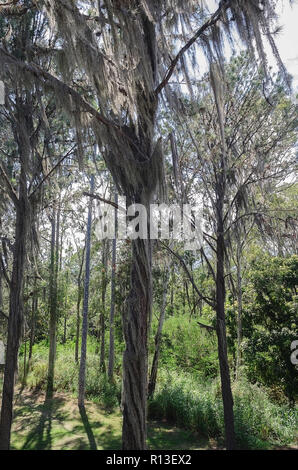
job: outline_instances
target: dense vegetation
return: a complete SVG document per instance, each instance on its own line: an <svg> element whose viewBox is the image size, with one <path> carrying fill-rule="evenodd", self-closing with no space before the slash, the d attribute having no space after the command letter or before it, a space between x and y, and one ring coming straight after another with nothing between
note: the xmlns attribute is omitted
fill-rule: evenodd
<svg viewBox="0 0 298 470"><path fill-rule="evenodd" d="M120 426L123 450L169 447L180 444L164 437L170 425L190 448L265 449L297 446L297 296L298 274L297 233L297 107L288 76L274 43L276 2L229 0L215 2L218 8L212 15L204 2L182 1L126 0L82 1L17 1L0 8L0 78L5 85L5 101L0 106L0 339L5 344L0 429L0 449L120 448ZM164 212L159 223L160 232L150 240L152 220L141 218L142 211L163 203L176 208L190 228L194 238L183 240L181 222L178 237L163 235ZM125 216L133 237L100 236L100 229L117 230L128 206L134 210ZM268 66L262 36L267 38L277 60L278 69ZM170 234L178 230L173 212L167 221ZM108 421L103 431L94 416ZM67 429L79 432L68 443ZM94 415L90 426L87 413L92 408ZM234 47L241 38L246 50ZM55 435L51 436L53 415ZM226 38L233 47L226 49ZM88 442L81 435L86 431Z"/></svg>

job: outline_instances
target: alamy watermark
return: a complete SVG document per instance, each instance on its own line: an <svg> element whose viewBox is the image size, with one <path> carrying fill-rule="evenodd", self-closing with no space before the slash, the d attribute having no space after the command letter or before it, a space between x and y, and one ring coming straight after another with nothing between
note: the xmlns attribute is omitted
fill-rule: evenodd
<svg viewBox="0 0 298 470"><path fill-rule="evenodd" d="M5 103L5 87L4 82L0 80L0 105L4 105Z"/></svg>
<svg viewBox="0 0 298 470"><path fill-rule="evenodd" d="M178 205L174 204L170 205L164 204L151 204L148 210L143 204L132 204L126 208L126 197L119 197L115 224L115 208L109 204L105 203L98 203L97 207L98 213L98 220L95 231L97 238L101 240L106 238L124 240L146 239L175 240L183 242L185 250L198 250L202 247L203 233L203 212L201 203L195 206L188 204Z"/></svg>
<svg viewBox="0 0 298 470"><path fill-rule="evenodd" d="M2 340L0 340L0 365L4 365L5 363L5 348L4 344Z"/></svg>

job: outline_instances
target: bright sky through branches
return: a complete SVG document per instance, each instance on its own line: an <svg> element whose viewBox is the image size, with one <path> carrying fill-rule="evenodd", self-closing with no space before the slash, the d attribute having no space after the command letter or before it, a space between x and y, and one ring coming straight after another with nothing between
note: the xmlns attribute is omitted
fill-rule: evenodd
<svg viewBox="0 0 298 470"><path fill-rule="evenodd" d="M280 1L278 12L280 16L279 24L284 28L276 39L276 43L282 58L286 66L288 71L294 78L293 86L297 89L298 87L298 47L297 49L298 41L298 29L297 25L298 21L298 2L296 0L292 6L290 5L288 1Z"/></svg>

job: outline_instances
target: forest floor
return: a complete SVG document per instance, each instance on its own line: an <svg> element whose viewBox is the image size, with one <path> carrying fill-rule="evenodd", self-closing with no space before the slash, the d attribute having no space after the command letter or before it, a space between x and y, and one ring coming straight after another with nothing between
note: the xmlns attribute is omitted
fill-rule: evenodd
<svg viewBox="0 0 298 470"><path fill-rule="evenodd" d="M75 398L69 394L57 392L51 400L45 400L45 394L39 391L35 392L24 390L20 393L20 389L17 393L15 406L11 448L17 450L88 450L92 449L105 450L116 450L121 449L121 430L122 420L120 411L109 413L99 404L87 400L85 410L80 411ZM192 432L175 427L164 422L150 421L148 425L148 445L150 449L159 450L180 450L219 449L216 441L207 439Z"/></svg>

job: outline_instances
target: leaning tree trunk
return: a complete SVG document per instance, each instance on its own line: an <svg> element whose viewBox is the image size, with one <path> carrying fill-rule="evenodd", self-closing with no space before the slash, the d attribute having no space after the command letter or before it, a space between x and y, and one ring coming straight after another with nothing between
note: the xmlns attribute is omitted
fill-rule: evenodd
<svg viewBox="0 0 298 470"><path fill-rule="evenodd" d="M147 345L148 327L151 315L152 284L151 277L151 240L136 239L132 241L131 287L127 302L127 308L124 320L124 334L126 346L123 358L123 392L122 396L123 418L122 444L124 450L141 450L146 448L146 429L147 407L147 379L148 357Z"/></svg>
<svg viewBox="0 0 298 470"><path fill-rule="evenodd" d="M217 323L216 327L218 342L218 352L220 369L222 396L223 400L225 429L226 447L229 450L235 449L234 415L233 408L233 399L230 380L230 373L228 361L226 333L225 312L225 277L224 273L225 251L223 212L224 190L223 176L222 174L218 185L217 202L217 261L216 284L216 307Z"/></svg>
<svg viewBox="0 0 298 470"><path fill-rule="evenodd" d="M162 303L157 332L155 338L155 350L151 370L148 388L148 394L149 398L153 396L155 390L157 378L158 365L160 352L161 343L162 335L162 331L165 318L167 294L169 281L170 271L170 267L167 268L163 287L163 296Z"/></svg>
<svg viewBox="0 0 298 470"><path fill-rule="evenodd" d="M24 270L26 255L26 244L29 227L30 209L29 202L27 196L27 189L26 172L22 166L20 180L20 187L18 203L16 206L16 220L15 239L13 257L13 264L10 289L8 330L6 358L2 398L0 429L0 450L8 450L10 446L10 438L13 410L13 402L15 378L15 373L17 369L18 353L22 331L23 321L23 286Z"/></svg>
<svg viewBox="0 0 298 470"><path fill-rule="evenodd" d="M78 407L84 407L85 391L86 369L87 342L88 324L88 313L89 293L90 271L90 261L91 239L92 208L92 201L91 197L89 201L88 212L87 230L86 237L86 252L85 273L84 288L83 311L82 327L81 350L80 367L79 371L78 394ZM92 194L94 187L94 178L92 174L90 182L90 191Z"/></svg>

